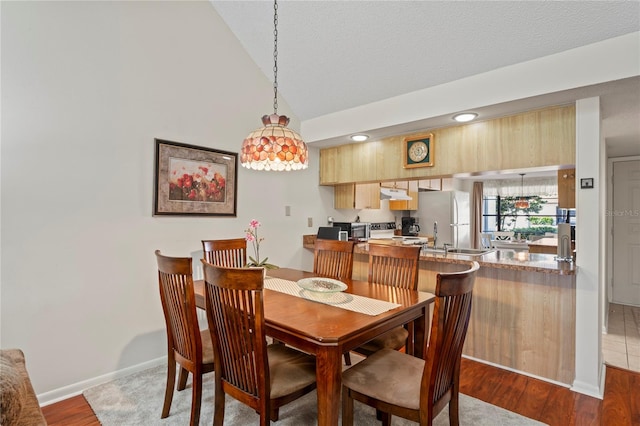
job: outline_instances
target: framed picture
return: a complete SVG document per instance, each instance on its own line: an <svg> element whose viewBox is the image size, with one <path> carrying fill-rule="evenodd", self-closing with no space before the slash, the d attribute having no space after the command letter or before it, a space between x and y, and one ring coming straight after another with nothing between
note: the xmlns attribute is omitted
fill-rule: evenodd
<svg viewBox="0 0 640 426"><path fill-rule="evenodd" d="M427 167L434 166L434 135L430 133L430 134L405 138L403 144L403 150L404 168Z"/></svg>
<svg viewBox="0 0 640 426"><path fill-rule="evenodd" d="M152 215L209 216L236 216L237 196L237 153L196 146L159 139L155 139L154 207Z"/></svg>

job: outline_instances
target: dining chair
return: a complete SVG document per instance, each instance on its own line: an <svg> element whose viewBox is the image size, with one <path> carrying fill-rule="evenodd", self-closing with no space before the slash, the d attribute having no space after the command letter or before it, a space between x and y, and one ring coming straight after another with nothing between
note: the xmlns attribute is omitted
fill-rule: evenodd
<svg viewBox="0 0 640 426"><path fill-rule="evenodd" d="M492 233L480 233L480 238L481 248L488 249L493 248L492 237Z"/></svg>
<svg viewBox="0 0 640 426"><path fill-rule="evenodd" d="M314 262L313 271L316 275L330 278L339 279L343 278L348 279L352 279L353 261L353 252L355 243L352 241L343 241L323 239L316 239L314 246Z"/></svg>
<svg viewBox="0 0 640 426"><path fill-rule="evenodd" d="M368 282L393 286L417 291L418 277L418 270L420 251L420 246L416 245L410 246L398 246L375 244L369 244ZM398 350L406 346L409 353L413 353L413 324L409 323L406 327L398 327L381 335L353 350L355 352L364 356L368 356L382 349L387 348ZM351 365L349 353L345 353L345 365Z"/></svg>
<svg viewBox="0 0 640 426"><path fill-rule="evenodd" d="M499 241L511 241L516 233L513 231L496 231L492 233L493 237L494 240Z"/></svg>
<svg viewBox="0 0 640 426"><path fill-rule="evenodd" d="M204 259L209 263L216 265L228 267L244 267L247 263L247 254L246 256L247 243L244 238L236 238L236 239L202 240Z"/></svg>
<svg viewBox="0 0 640 426"><path fill-rule="evenodd" d="M390 425L392 414L425 425L432 425L432 420L449 404L449 425L459 425L459 383L461 356L466 335L471 311L473 286L479 266L478 262L473 262L471 268L463 272L445 273L438 274L436 279L435 300L429 342L425 349L426 356L424 360L413 356L389 349L379 351L344 372L342 376L342 426L352 426L354 421L353 408L355 399L375 408L380 414L383 425Z"/></svg>
<svg viewBox="0 0 640 426"><path fill-rule="evenodd" d="M316 389L316 364L315 357L281 344L267 345L263 299L264 276L261 269L241 268L228 268L209 264L203 260L205 283L205 302L209 327L214 345L215 375L215 392L214 425L222 426L224 422L225 396L227 394L257 411L260 416L260 425L267 425L272 420L277 422L280 407Z"/></svg>
<svg viewBox="0 0 640 426"><path fill-rule="evenodd" d="M208 330L200 330L197 319L191 257L170 257L162 255L159 250L155 250L158 270L160 296L166 324L168 355L168 365L164 404L162 411L161 418L165 418L169 415L175 382L176 364L180 364L180 370L177 387L178 391L185 390L189 372L193 375L192 386L192 396L190 425L199 425L202 390L202 375L214 371L214 357L211 337Z"/></svg>

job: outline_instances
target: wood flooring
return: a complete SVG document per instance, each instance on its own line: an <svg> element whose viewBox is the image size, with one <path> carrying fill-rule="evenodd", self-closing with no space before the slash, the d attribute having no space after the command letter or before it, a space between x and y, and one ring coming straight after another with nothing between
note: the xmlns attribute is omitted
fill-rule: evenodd
<svg viewBox="0 0 640 426"><path fill-rule="evenodd" d="M461 370L461 392L473 397L553 426L592 425L615 426L640 426L640 374L619 368L607 366L604 399L602 400L573 392L566 388L491 366L463 358ZM100 425L91 408L83 396L81 395L44 407L43 411L49 426L95 426Z"/></svg>

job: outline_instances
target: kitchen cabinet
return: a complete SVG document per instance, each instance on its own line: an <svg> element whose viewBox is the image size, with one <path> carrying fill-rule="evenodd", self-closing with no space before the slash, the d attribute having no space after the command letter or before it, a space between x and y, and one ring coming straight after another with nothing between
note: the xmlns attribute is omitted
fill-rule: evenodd
<svg viewBox="0 0 640 426"><path fill-rule="evenodd" d="M575 169L565 169L563 170L558 170L557 178L558 192L558 208L575 208L575 188L576 182L575 173Z"/></svg>
<svg viewBox="0 0 640 426"><path fill-rule="evenodd" d="M379 180L377 177L377 144L373 143L363 143L359 144L352 144L335 147L327 148L320 150L320 185L331 185L344 183L369 182Z"/></svg>
<svg viewBox="0 0 640 426"><path fill-rule="evenodd" d="M436 176L449 176L459 173L468 173L572 164L575 160L575 105L552 107L484 121L429 130L434 136L434 166L405 169L403 165L403 141L408 135L392 136L379 141L344 145L320 149L320 185L384 181L406 181L420 179L431 179ZM553 141L553 150L550 145L539 141Z"/></svg>
<svg viewBox="0 0 640 426"><path fill-rule="evenodd" d="M418 210L418 181L405 181L403 182L398 182L396 187L407 190L408 196L412 197L412 200L389 200L389 210Z"/></svg>
<svg viewBox="0 0 640 426"><path fill-rule="evenodd" d="M369 184L346 184L336 185L334 188L334 208L339 209L362 209L366 208L373 209L380 209L380 183L371 183Z"/></svg>

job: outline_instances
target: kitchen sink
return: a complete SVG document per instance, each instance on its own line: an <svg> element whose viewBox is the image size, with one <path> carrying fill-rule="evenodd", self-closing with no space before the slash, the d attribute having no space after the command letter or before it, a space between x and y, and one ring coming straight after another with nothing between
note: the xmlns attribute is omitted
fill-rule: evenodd
<svg viewBox="0 0 640 426"><path fill-rule="evenodd" d="M460 248L452 248L447 250L448 253L461 254L474 256L478 256L483 255L489 253L493 251L493 249L482 249Z"/></svg>
<svg viewBox="0 0 640 426"><path fill-rule="evenodd" d="M446 251L446 253L466 255L473 256L480 256L494 251L494 249L482 249L460 248L451 248ZM423 247L422 250L423 253L428 253L445 254L445 249L427 247Z"/></svg>

